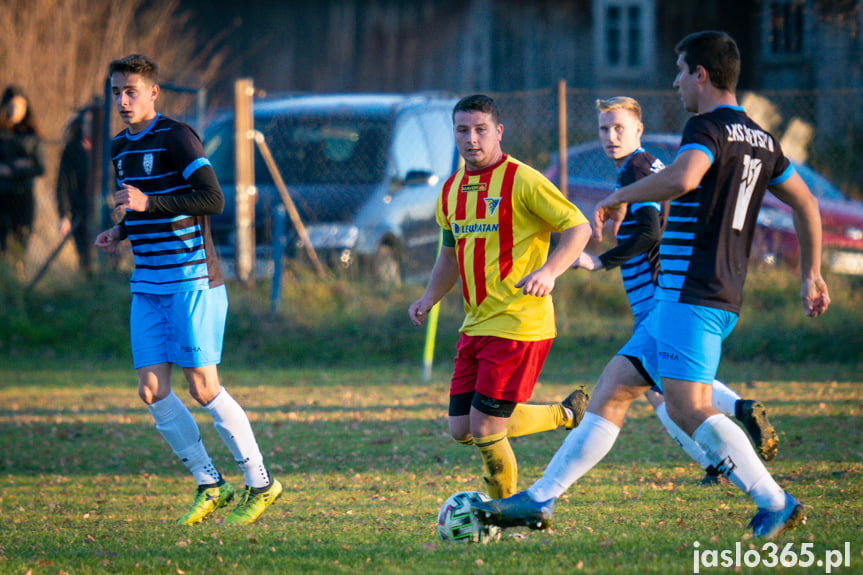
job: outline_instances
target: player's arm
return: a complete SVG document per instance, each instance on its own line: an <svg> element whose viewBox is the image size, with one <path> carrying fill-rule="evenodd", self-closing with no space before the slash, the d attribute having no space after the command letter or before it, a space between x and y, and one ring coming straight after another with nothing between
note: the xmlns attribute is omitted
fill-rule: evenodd
<svg viewBox="0 0 863 575"><path fill-rule="evenodd" d="M138 188L127 183L123 183L114 195L116 210L121 211L130 210L138 212L157 213L200 216L218 214L222 212L224 205L224 196L211 166L207 164L200 167L191 174L187 180L191 188L190 192L179 195L149 196Z"/></svg>
<svg viewBox="0 0 863 575"><path fill-rule="evenodd" d="M806 316L815 317L825 312L830 303L830 299L827 287L821 275L822 226L817 200L796 171L784 181L771 187L771 191L778 199L791 207L793 211L793 221L798 240L800 257L801 287L801 296Z"/></svg>
<svg viewBox="0 0 863 575"><path fill-rule="evenodd" d="M635 228L629 236L612 248L602 254L598 257L604 269L611 269L624 263L630 259L649 250L661 240L661 229L659 213L652 205L643 205L634 211Z"/></svg>
<svg viewBox="0 0 863 575"><path fill-rule="evenodd" d="M198 168L189 176L187 181L192 189L189 193L180 195L148 196L148 202L147 211L174 214L185 214L197 216L220 214L224 208L224 196L212 166L207 164Z"/></svg>
<svg viewBox="0 0 863 575"><path fill-rule="evenodd" d="M660 171L617 190L598 203L594 217L594 232L601 235L602 226L608 219L615 220L622 219L620 212L623 205L629 203L668 201L682 196L698 187L711 165L711 160L707 153L698 149L686 149L679 154L671 165Z"/></svg>
<svg viewBox="0 0 863 575"><path fill-rule="evenodd" d="M180 123L173 125L166 143L168 156L191 187L191 191L184 194L174 194L162 196L149 196L148 212L159 212L171 214L184 214L196 216L202 216L220 214L224 208L224 196L214 171L204 152L200 139L191 127Z"/></svg>
<svg viewBox="0 0 863 575"><path fill-rule="evenodd" d="M409 316L414 325L419 326L423 325L431 308L449 292L459 279L460 273L452 233L447 230L442 230L443 242L425 291L419 300L415 301L409 308Z"/></svg>

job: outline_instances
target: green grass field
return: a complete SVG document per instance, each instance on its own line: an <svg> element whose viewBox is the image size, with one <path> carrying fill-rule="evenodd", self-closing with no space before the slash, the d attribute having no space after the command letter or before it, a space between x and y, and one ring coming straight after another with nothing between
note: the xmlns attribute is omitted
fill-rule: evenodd
<svg viewBox="0 0 863 575"><path fill-rule="evenodd" d="M420 382L421 331L408 328L405 309L422 287L384 294L334 283L315 288L298 278L275 317L249 293L232 286L232 308L222 373L223 383L247 410L270 468L286 487L283 497L252 527L221 526L224 510L199 526L179 528L175 522L191 501L194 483L155 430L149 414L137 398L135 377L129 363L122 280L109 280L98 296L60 288L24 297L7 286L0 288L4 306L0 319L0 574L163 573L167 574L304 573L693 573L695 552L706 558L700 573L718 573L734 569L706 564L721 551L740 549L769 563L771 549L747 536L755 505L731 485L701 487L702 473L665 434L647 402L635 403L612 453L559 500L551 532L521 532L489 546L442 544L434 530L440 504L455 491L481 489L481 464L476 449L455 444L446 432L446 400L451 352L459 317L458 300L445 301L433 379ZM861 282L834 279L834 306L821 322L800 319L795 283L768 275L750 279L748 309L729 344L719 375L742 394L766 402L781 438L779 457L767 466L779 482L809 507L809 523L779 539L775 554L812 552L812 566L741 568L743 573L824 573L838 556L843 563L830 569L835 573L863 573L863 434L861 430ZM561 331L534 395L534 401L559 401L578 383L592 384L603 364L626 337L627 319L608 279L592 279L590 285L577 278L561 285L558 321ZM521 489L537 478L567 433L561 430L512 441L519 460ZM192 409L215 463L236 487L243 479L202 409ZM308 305L312 297L330 306Z"/></svg>
<svg viewBox="0 0 863 575"><path fill-rule="evenodd" d="M474 449L459 446L446 437L445 378L419 385L410 369L225 370L224 383L247 409L272 469L285 485L285 496L252 527L228 528L218 524L224 512L193 529L174 525L189 502L194 485L153 428L150 416L138 402L128 371L120 368L68 371L60 368L3 369L3 406L0 416L3 483L0 487L0 573L567 573L580 570L586 573L691 573L694 547L732 550L739 540L750 549L746 525L755 509L732 485L700 487L701 473L664 434L646 402L636 404L612 453L558 502L553 532L526 532L523 541L509 536L491 546L442 544L435 534L436 513L444 498L457 491L480 488L480 462ZM861 568L861 444L859 383L786 381L741 388L742 394L766 400L781 437L780 456L769 466L778 480L811 508L809 523L781 539L781 545L810 542L818 555L851 542L851 573ZM521 466L521 487L536 479L566 433L559 430L513 441ZM243 481L207 418L196 409L201 431L218 465L234 483ZM543 381L535 397L550 402L569 392L568 383Z"/></svg>

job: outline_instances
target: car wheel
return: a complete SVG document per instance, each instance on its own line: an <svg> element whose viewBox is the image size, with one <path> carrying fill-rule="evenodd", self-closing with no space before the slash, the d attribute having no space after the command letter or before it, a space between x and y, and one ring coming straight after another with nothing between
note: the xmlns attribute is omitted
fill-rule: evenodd
<svg viewBox="0 0 863 575"><path fill-rule="evenodd" d="M401 285L401 268L396 250L393 246L387 245L381 245L378 250L372 262L372 274L375 280L385 285L393 286L397 286Z"/></svg>

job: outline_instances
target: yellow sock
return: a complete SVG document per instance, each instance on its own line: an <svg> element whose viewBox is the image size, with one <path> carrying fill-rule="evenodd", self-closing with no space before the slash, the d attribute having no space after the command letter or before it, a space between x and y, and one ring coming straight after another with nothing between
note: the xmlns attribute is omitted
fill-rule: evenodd
<svg viewBox="0 0 863 575"><path fill-rule="evenodd" d="M461 444L471 446L475 445L475 443L472 436L468 435L465 439L455 439L456 442Z"/></svg>
<svg viewBox="0 0 863 575"><path fill-rule="evenodd" d="M508 437L518 437L555 429L570 424L571 419L564 408L560 403L546 405L519 403L515 408L507 423L506 429Z"/></svg>
<svg viewBox="0 0 863 575"><path fill-rule="evenodd" d="M486 484L488 495L495 499L507 497L516 493L517 475L517 462L513 451L507 437L507 432L505 432L482 438L475 438L475 443L481 454L485 468L483 478Z"/></svg>

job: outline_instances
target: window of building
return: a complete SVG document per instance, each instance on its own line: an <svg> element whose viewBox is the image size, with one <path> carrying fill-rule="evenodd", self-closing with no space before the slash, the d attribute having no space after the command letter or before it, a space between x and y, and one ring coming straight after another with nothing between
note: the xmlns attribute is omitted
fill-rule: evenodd
<svg viewBox="0 0 863 575"><path fill-rule="evenodd" d="M652 71L655 48L653 43L654 33L654 0L602 0L594 3L594 40L598 71L601 75L615 77L623 76L634 77L645 75Z"/></svg>
<svg viewBox="0 0 863 575"><path fill-rule="evenodd" d="M808 22L811 15L811 8L809 0L770 0L764 3L762 20L764 25L764 40L763 45L765 54L770 57L786 57L805 56L807 48L807 35Z"/></svg>

